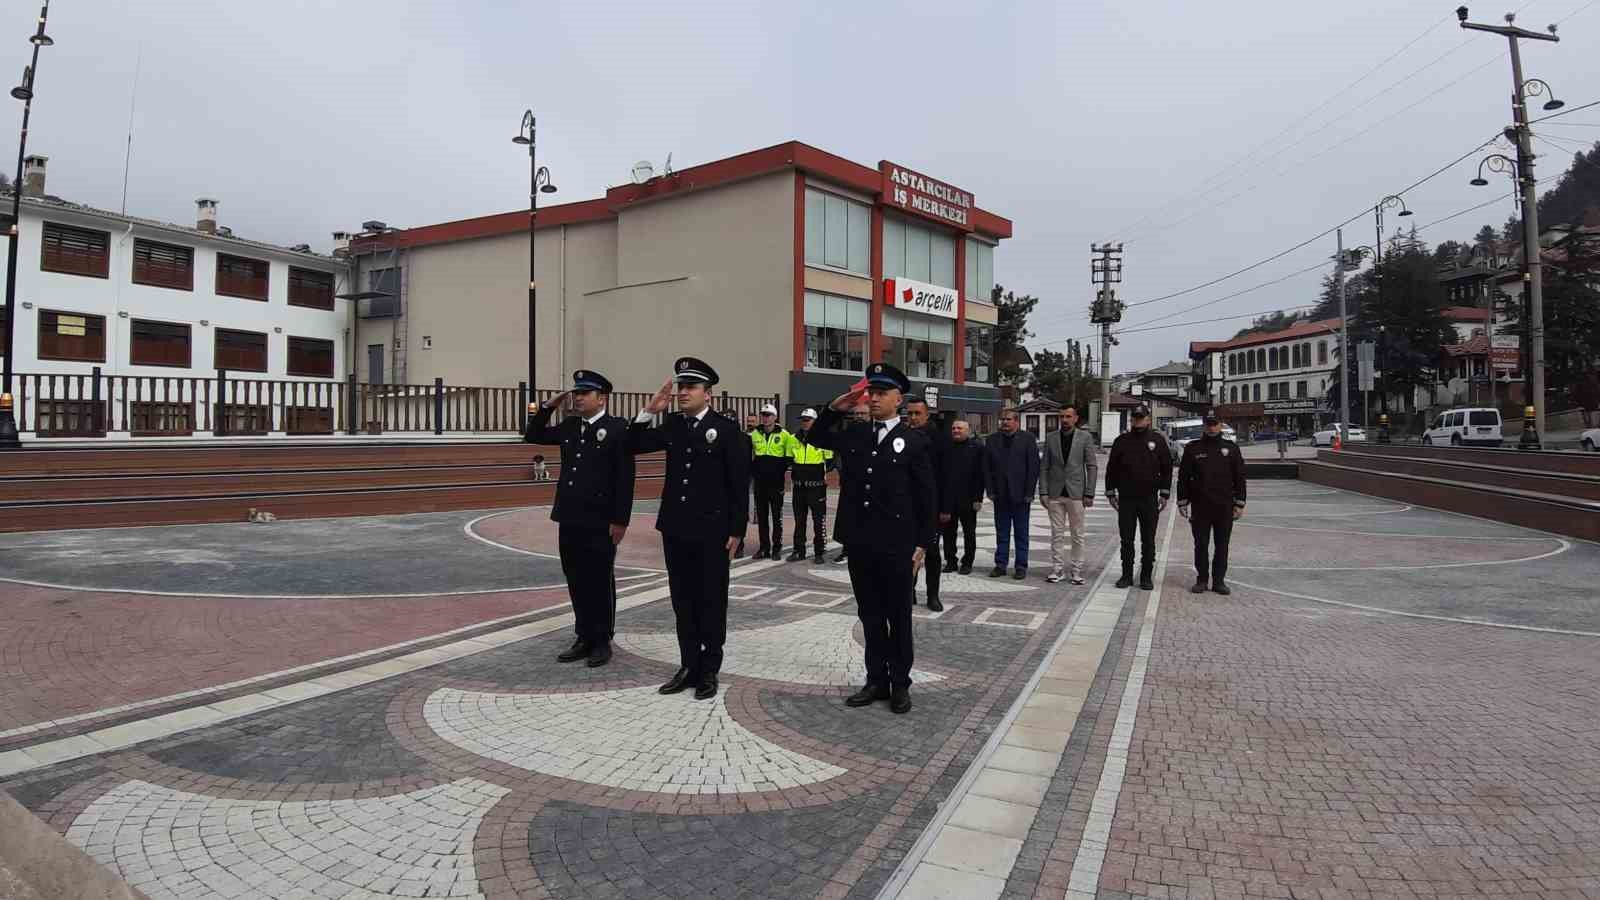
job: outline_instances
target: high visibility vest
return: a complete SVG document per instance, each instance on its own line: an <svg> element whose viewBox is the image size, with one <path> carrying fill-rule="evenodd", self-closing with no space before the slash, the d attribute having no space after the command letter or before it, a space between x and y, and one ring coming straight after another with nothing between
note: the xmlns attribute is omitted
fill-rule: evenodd
<svg viewBox="0 0 1600 900"><path fill-rule="evenodd" d="M832 451L804 443L796 437L791 436L790 456L797 465L819 465L831 459L833 455Z"/></svg>
<svg viewBox="0 0 1600 900"><path fill-rule="evenodd" d="M753 450L755 458L770 457L782 459L789 455L788 450L792 437L786 430L779 428L770 434L765 434L759 428L749 434L753 446Z"/></svg>

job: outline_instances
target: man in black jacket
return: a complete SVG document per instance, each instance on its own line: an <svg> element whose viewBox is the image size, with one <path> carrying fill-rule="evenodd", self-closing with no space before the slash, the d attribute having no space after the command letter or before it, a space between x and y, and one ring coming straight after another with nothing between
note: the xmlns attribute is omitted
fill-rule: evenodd
<svg viewBox="0 0 1600 900"><path fill-rule="evenodd" d="M1231 533L1234 521L1242 517L1246 503L1246 480L1242 454L1234 443L1223 438L1219 419L1211 412L1203 418L1204 435L1186 445L1178 473L1177 499L1179 512L1190 520L1195 546L1196 581L1190 591L1202 594L1208 586L1217 593L1227 595L1232 592L1225 583ZM1215 554L1208 561L1208 543L1215 536Z"/></svg>
<svg viewBox="0 0 1600 900"><path fill-rule="evenodd" d="M586 657L588 667L604 666L612 656L616 603L614 565L617 545L622 541L630 521L636 466L627 445L627 421L606 413L612 385L601 373L580 369L573 374L573 388L540 406L530 419L523 439L528 443L560 446L561 466L551 518L558 523L558 549L574 613L576 641L556 658L563 663ZM552 427L549 420L569 397L576 413Z"/></svg>
<svg viewBox="0 0 1600 900"><path fill-rule="evenodd" d="M748 524L751 449L737 422L710 409L711 387L719 381L716 371L702 360L686 356L675 361L674 378L667 381L629 427L630 446L635 454L666 450L665 478L656 527L661 533L680 653L680 668L659 692L672 695L694 686L696 700L716 696L725 640L730 563ZM668 409L675 392L680 413L668 416L660 426L651 425L653 416Z"/></svg>
<svg viewBox="0 0 1600 900"><path fill-rule="evenodd" d="M814 446L832 450L843 476L835 534L848 550L849 571L865 638L866 686L845 700L848 706L859 707L888 698L893 713L907 713L912 707L909 691L913 654L911 603L915 567L924 563L925 547L932 543L936 513L936 491L927 439L900 419L897 408L910 383L898 369L884 362L867 367L866 386L853 388L833 401L812 430ZM872 423L849 422L846 414L866 395Z"/></svg>
<svg viewBox="0 0 1600 900"><path fill-rule="evenodd" d="M1031 504L1037 493L1040 461L1036 438L1032 433L1020 430L1020 417L1013 408L1000 412L1000 432L988 436L984 463L989 495L993 502L996 537L995 565L989 574L992 579L1005 575L1011 538L1014 533L1016 546L1014 579L1023 580L1028 569Z"/></svg>
<svg viewBox="0 0 1600 900"><path fill-rule="evenodd" d="M945 449L940 500L939 520L943 531L944 569L970 575L976 549L976 516L983 503L986 478L984 464L985 455L983 446L971 437L971 425L966 421L958 418L951 425L951 442ZM958 570L956 551L957 526L963 531L964 545Z"/></svg>
<svg viewBox="0 0 1600 900"><path fill-rule="evenodd" d="M932 469L937 495L943 495L943 462L948 441L931 417L931 411L925 398L921 396L913 396L905 401L906 419L910 427L920 432L928 439ZM944 609L939 598L941 568L939 548L939 531L935 529L928 544L924 547L925 559L923 570L926 579L927 607L930 611L939 612ZM937 509L943 510L942 496L936 496ZM914 575L913 584L912 605L916 603Z"/></svg>
<svg viewBox="0 0 1600 900"><path fill-rule="evenodd" d="M1136 527L1140 537L1140 568L1139 587L1144 590L1153 590L1152 577L1155 553L1155 536L1159 513L1168 502L1173 472L1172 455L1164 437L1150 427L1150 409L1141 405L1131 413L1131 430L1117 437L1113 444L1106 467L1105 492L1112 507L1117 510L1121 540L1121 577L1116 585L1119 589L1133 585L1133 544Z"/></svg>

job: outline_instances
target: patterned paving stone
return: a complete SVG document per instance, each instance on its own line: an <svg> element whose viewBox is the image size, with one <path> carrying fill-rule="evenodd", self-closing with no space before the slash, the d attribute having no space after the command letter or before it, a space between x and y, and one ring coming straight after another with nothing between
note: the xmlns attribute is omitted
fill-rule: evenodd
<svg viewBox="0 0 1600 900"><path fill-rule="evenodd" d="M708 701L695 701L689 693L663 697L652 686L622 690L576 694L522 695L440 689L428 697L423 711L428 724L442 739L479 755L530 771L598 785L667 794L722 794L779 790L826 781L844 774L845 770L773 744L739 724L729 713L724 692Z"/></svg>
<svg viewBox="0 0 1600 900"><path fill-rule="evenodd" d="M798 684L846 686L863 684L866 672L862 647L854 637L858 622L853 616L830 613L819 613L797 621L763 627L742 629L730 634L723 673ZM617 640L618 647L636 655L675 665L679 657L675 633L622 633ZM912 673L913 684L943 681L943 675L914 669Z"/></svg>
<svg viewBox="0 0 1600 900"><path fill-rule="evenodd" d="M473 856L473 836L484 813L508 791L470 778L449 784L385 798L298 802L253 801L220 799L137 781L124 782L90 804L67 831L67 838L133 885L155 896L230 898L243 896L373 898L390 896L480 898Z"/></svg>

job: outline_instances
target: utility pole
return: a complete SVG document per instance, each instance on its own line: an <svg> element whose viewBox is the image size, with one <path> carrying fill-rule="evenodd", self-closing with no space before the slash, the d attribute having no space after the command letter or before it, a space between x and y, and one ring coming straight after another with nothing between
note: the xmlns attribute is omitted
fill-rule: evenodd
<svg viewBox="0 0 1600 900"><path fill-rule="evenodd" d="M1341 323L1339 345L1340 377L1340 405L1338 423L1338 438L1342 445L1348 434L1348 407L1350 398L1348 372L1350 362L1348 351L1348 314L1346 309L1345 274L1346 257L1342 241L1342 228L1336 231L1337 246L1336 255L1336 279Z"/></svg>
<svg viewBox="0 0 1600 900"><path fill-rule="evenodd" d="M1110 365L1111 325L1122 320L1122 304L1116 300L1114 285L1120 283L1122 267L1121 263L1122 243L1108 244L1091 244L1091 252L1097 256L1091 260L1091 280L1098 288L1095 301L1091 305L1091 322L1101 326L1101 416L1110 410L1110 392L1111 370Z"/></svg>
<svg viewBox="0 0 1600 900"><path fill-rule="evenodd" d="M1523 243L1530 343L1531 404L1534 408L1534 425L1536 434L1543 435L1545 431L1545 369L1541 256L1537 216L1537 197L1530 132L1526 108L1526 86L1520 58L1519 38L1556 42L1555 25L1548 26L1548 35L1516 27L1513 14L1506 14L1506 26L1495 26L1468 22L1468 8L1462 5L1456 11L1462 29L1483 31L1505 36L1508 40L1514 85L1512 108L1517 155L1516 177L1521 190Z"/></svg>

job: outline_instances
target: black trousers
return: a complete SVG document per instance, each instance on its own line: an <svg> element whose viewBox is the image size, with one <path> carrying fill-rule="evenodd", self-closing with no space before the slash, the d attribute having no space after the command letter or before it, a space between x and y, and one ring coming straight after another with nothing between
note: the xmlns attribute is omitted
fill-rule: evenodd
<svg viewBox="0 0 1600 900"><path fill-rule="evenodd" d="M729 595L729 560L724 539L682 538L663 535L663 548L680 652L680 665L697 675L719 673L723 656Z"/></svg>
<svg viewBox="0 0 1600 900"><path fill-rule="evenodd" d="M1121 567L1123 576L1131 575L1133 571L1135 530L1140 534L1140 576L1147 576L1153 573L1155 550L1155 535L1158 519L1158 498L1153 495L1142 497L1123 495L1119 499L1118 519L1121 542Z"/></svg>
<svg viewBox="0 0 1600 900"><path fill-rule="evenodd" d="M914 657L913 648L911 604L913 579L910 548L889 551L857 545L848 548L848 568L865 637L865 659L867 684L882 686L908 686Z"/></svg>
<svg viewBox="0 0 1600 900"><path fill-rule="evenodd" d="M1195 565L1199 581L1210 579L1214 584L1225 581L1229 558L1229 546L1234 522L1231 508L1215 509L1202 508L1197 505L1191 508L1190 524L1194 539ZM1208 553L1208 546L1214 538L1214 551Z"/></svg>
<svg viewBox="0 0 1600 900"><path fill-rule="evenodd" d="M960 559L960 564L970 566L975 558L976 546L976 519L977 511L969 504L959 504L950 521L942 527L944 559L952 563L956 561L956 542L958 525L963 534L964 540L963 553Z"/></svg>
<svg viewBox="0 0 1600 900"><path fill-rule="evenodd" d="M782 547L782 531L784 484L781 479L774 484L754 481L754 492L760 550L777 549Z"/></svg>
<svg viewBox="0 0 1600 900"><path fill-rule="evenodd" d="M924 549L924 560L922 569L925 579L927 598L933 600L939 597L941 571L940 538L937 530L932 540ZM916 577L913 573L912 585L913 589L913 603L915 599L914 592Z"/></svg>
<svg viewBox="0 0 1600 900"><path fill-rule="evenodd" d="M805 547L808 513L811 517L813 526L815 555L820 558L827 540L825 523L827 489L825 484L813 486L796 485L793 490L793 508L795 519L794 547L797 553Z"/></svg>
<svg viewBox="0 0 1600 900"><path fill-rule="evenodd" d="M575 620L574 631L578 639L594 643L608 643L614 635L616 600L614 565L616 548L611 540L608 526L559 523L558 528L558 549L564 575L569 589Z"/></svg>

